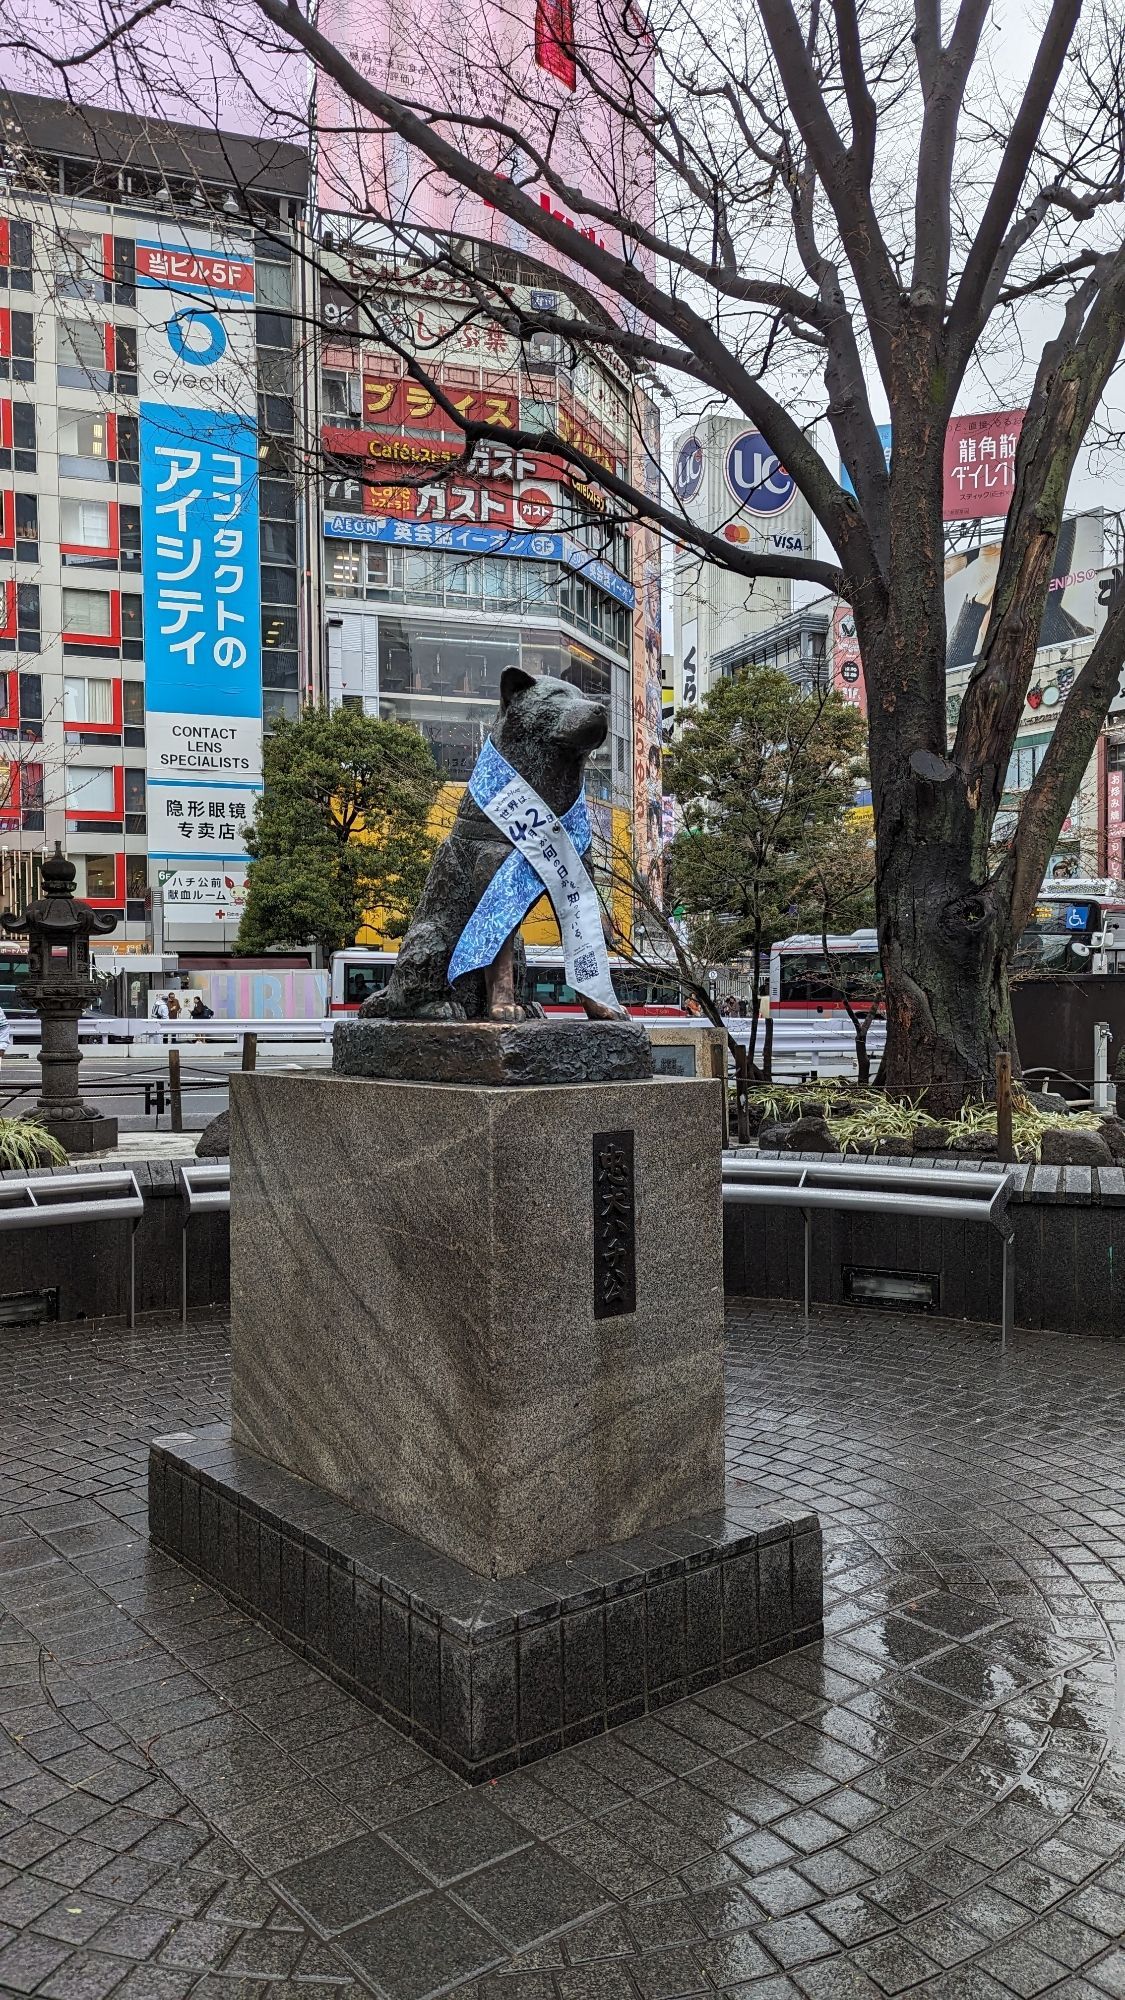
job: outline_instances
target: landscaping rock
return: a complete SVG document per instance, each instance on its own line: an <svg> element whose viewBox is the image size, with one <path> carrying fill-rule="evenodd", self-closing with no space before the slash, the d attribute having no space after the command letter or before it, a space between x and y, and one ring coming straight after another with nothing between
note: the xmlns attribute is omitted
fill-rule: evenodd
<svg viewBox="0 0 1125 2000"><path fill-rule="evenodd" d="M992 1159L996 1157L996 1134L988 1132L967 1132L956 1138L954 1145L949 1149L952 1158L961 1157L984 1158Z"/></svg>
<svg viewBox="0 0 1125 2000"><path fill-rule="evenodd" d="M225 1111L209 1122L199 1136L194 1155L198 1158L229 1158L229 1112Z"/></svg>
<svg viewBox="0 0 1125 2000"><path fill-rule="evenodd" d="M913 1152L920 1154L925 1153L944 1152L948 1148L952 1130L948 1124L936 1124L931 1126L921 1125L916 1128L913 1139Z"/></svg>
<svg viewBox="0 0 1125 2000"><path fill-rule="evenodd" d="M791 1129L791 1124L786 1122L763 1120L758 1127L758 1143L761 1148L778 1148L785 1146L787 1136Z"/></svg>
<svg viewBox="0 0 1125 2000"><path fill-rule="evenodd" d="M838 1153L841 1149L824 1116L805 1116L792 1123L787 1129L787 1136L779 1143L788 1151Z"/></svg>
<svg viewBox="0 0 1125 2000"><path fill-rule="evenodd" d="M1069 1165L1109 1166L1113 1164L1113 1156L1106 1140L1099 1132L1080 1127L1069 1128L1047 1128L1043 1135L1040 1147L1040 1159L1043 1164L1056 1165Z"/></svg>
<svg viewBox="0 0 1125 2000"><path fill-rule="evenodd" d="M1070 1107L1067 1099L1057 1092L1028 1090L1027 1094L1028 1100L1034 1108L1048 1115L1066 1115Z"/></svg>
<svg viewBox="0 0 1125 2000"><path fill-rule="evenodd" d="M872 1149L876 1157L907 1158L912 1156L915 1150L915 1145L911 1138L905 1135L886 1135L878 1140Z"/></svg>
<svg viewBox="0 0 1125 2000"><path fill-rule="evenodd" d="M1125 1126L1120 1117L1110 1115L1103 1118L1097 1133L1108 1146L1114 1164L1121 1165L1125 1164Z"/></svg>

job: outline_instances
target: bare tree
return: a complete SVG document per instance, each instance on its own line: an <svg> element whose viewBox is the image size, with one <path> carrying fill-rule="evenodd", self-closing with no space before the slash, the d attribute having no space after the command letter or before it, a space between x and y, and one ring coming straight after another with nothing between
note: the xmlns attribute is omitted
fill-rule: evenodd
<svg viewBox="0 0 1125 2000"><path fill-rule="evenodd" d="M180 0L104 0L95 27L83 26L80 0L48 52L27 21L27 0L4 0L14 42L75 80L88 56L142 76L154 14L189 19L273 62L287 45L304 52L319 79L322 159L337 202L383 224L393 245L480 271L481 305L528 339L543 331L660 377L677 408L732 407L760 431L805 495L834 558L753 552L693 524L665 485L599 467L575 440L534 428L506 440L559 454L624 508L748 579L775 574L841 591L854 607L866 678L891 1085L927 1088L937 1109L992 1077L996 1053L1012 1039L1006 967L1125 660L1125 595L1115 604L1070 695L1007 849L990 860L990 840L1029 678L1070 476L1118 366L1125 337L1125 77L1118 20L1102 0L1050 0L1039 32L999 46L988 0L916 0L908 16L870 0L754 0L745 11L654 0L647 20L606 0L533 0L471 0L463 7L376 9L364 43L342 1L246 0L229 22L211 0L188 18ZM959 401L993 378L1027 398L992 614L950 749L946 737L942 469L947 424ZM573 280L565 305L549 311L507 300L502 268L465 255L462 239L485 233L563 267ZM846 491L817 446L824 423L855 490ZM889 469L876 420L876 399L888 407L894 436ZM444 223L418 230L434 189ZM466 448L496 433L484 422L465 425ZM583 118L603 139L575 149Z"/></svg>

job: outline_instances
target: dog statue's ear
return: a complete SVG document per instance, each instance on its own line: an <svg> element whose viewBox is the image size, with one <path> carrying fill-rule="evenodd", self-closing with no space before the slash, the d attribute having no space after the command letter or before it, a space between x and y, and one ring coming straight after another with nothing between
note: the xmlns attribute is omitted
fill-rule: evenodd
<svg viewBox="0 0 1125 2000"><path fill-rule="evenodd" d="M500 680L500 695L501 709L505 710L516 696L534 686L535 678L519 667L511 666L503 670Z"/></svg>

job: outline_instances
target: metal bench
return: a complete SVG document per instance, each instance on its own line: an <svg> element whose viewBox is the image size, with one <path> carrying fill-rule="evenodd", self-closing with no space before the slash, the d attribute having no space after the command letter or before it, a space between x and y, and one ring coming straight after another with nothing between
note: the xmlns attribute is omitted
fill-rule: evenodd
<svg viewBox="0 0 1125 2000"><path fill-rule="evenodd" d="M1002 1284L1002 1348L1012 1328L1014 1277L1012 1230L1007 1214L1009 1182L1005 1168L931 1168L863 1160L814 1162L798 1157L741 1157L723 1154L722 1191L724 1203L801 1208L804 1219L804 1308L806 1323L810 1314L812 1213L816 1209L860 1211L992 1224L1001 1235L1003 1247Z"/></svg>
<svg viewBox="0 0 1125 2000"><path fill-rule="evenodd" d="M144 1201L133 1171L116 1170L73 1172L0 1180L0 1231L76 1223L122 1220L130 1222L129 1328L135 1327L135 1232L144 1212Z"/></svg>
<svg viewBox="0 0 1125 2000"><path fill-rule="evenodd" d="M187 1327L188 1273L188 1225L193 1215L210 1212L230 1212L230 1173L229 1160L178 1166L177 1171L182 1209L181 1237L181 1325Z"/></svg>

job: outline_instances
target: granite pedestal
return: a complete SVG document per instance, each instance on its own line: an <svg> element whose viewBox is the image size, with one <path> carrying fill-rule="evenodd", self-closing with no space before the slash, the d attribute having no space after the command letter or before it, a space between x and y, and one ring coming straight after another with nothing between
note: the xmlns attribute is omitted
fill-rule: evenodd
<svg viewBox="0 0 1125 2000"><path fill-rule="evenodd" d="M232 1442L228 1427L155 1440L149 1462L149 1518L152 1541L274 1631L291 1647L470 1782L477 1784L662 1707L822 1636L822 1561L819 1523L806 1509L756 1501L746 1487L732 1487L726 1507L514 1578L482 1579L418 1541L364 1514Z"/></svg>
<svg viewBox="0 0 1125 2000"><path fill-rule="evenodd" d="M718 1082L687 1080L498 1088L370 1080L307 1071L231 1077L233 1440L487 1578L523 1572L722 1506L723 1432L721 1211Z"/></svg>

